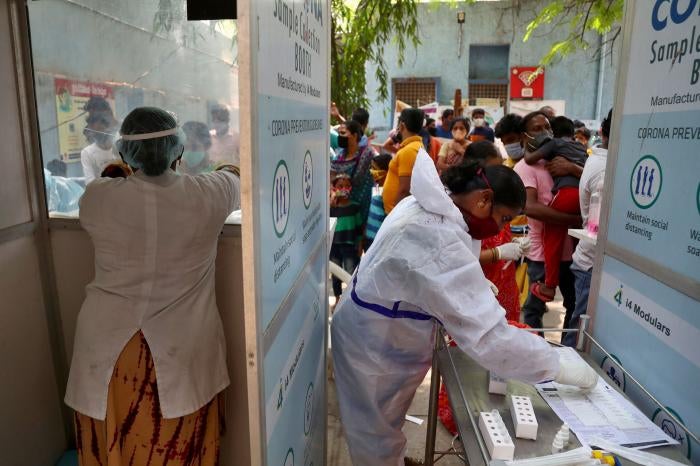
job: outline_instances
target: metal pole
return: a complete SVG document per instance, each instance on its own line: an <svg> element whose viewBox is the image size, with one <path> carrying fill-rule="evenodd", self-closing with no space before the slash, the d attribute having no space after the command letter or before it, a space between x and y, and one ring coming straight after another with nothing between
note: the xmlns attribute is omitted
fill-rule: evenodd
<svg viewBox="0 0 700 466"><path fill-rule="evenodd" d="M435 443L438 415L438 402L440 383L440 375L438 365L438 352L441 346L441 331L436 323L435 330L435 340L432 363L431 374L431 380L427 429L424 462L425 466L432 466L434 463Z"/></svg>
<svg viewBox="0 0 700 466"><path fill-rule="evenodd" d="M579 326L576 344L576 348L579 352L584 350L586 332L588 331L588 327L590 319L590 316L583 314L579 317Z"/></svg>

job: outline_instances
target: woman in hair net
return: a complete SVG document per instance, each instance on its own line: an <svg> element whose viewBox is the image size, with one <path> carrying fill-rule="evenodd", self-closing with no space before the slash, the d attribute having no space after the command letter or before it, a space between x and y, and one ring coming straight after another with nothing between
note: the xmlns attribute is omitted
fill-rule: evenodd
<svg viewBox="0 0 700 466"><path fill-rule="evenodd" d="M441 181L429 155L422 149L416 161L411 182L411 196L402 201L385 220L373 244L361 261L350 284L335 311L332 324L332 345L335 376L342 422L353 463L358 466L394 466L415 463L405 458L406 439L402 432L404 419L413 397L431 365L436 324L442 324L463 351L484 367L506 377L533 383L552 380L588 389L597 383L597 373L587 365L568 362L542 338L508 325L505 315L479 265L479 240L497 234L505 223L523 212L526 196L522 182L512 169L502 166L481 168L472 160L445 171Z"/></svg>
<svg viewBox="0 0 700 466"><path fill-rule="evenodd" d="M136 172L128 178L100 178L88 185L80 203L80 223L91 237L95 251L95 279L86 287L86 297L78 317L73 354L65 402L74 409L77 446L81 465L217 465L220 430L220 392L230 384L226 365L224 334L214 295L215 262L218 237L227 216L240 205L238 167L224 166L215 172L196 176L177 175L175 169L183 151L182 135L174 116L158 108L136 108L124 119L116 146L123 160Z"/></svg>

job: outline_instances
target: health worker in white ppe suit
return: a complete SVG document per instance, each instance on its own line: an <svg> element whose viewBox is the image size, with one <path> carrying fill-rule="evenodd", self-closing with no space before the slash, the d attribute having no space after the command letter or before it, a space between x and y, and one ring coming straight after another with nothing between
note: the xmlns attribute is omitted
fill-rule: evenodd
<svg viewBox="0 0 700 466"><path fill-rule="evenodd" d="M353 463L358 466L404 466L406 441L401 429L408 409L416 391L431 365L436 324L442 324L463 351L484 367L506 377L533 383L551 380L588 389L596 384L598 375L589 366L559 360L558 353L542 338L507 324L504 311L499 305L479 264L478 240L494 235L512 218L522 213L526 197L524 186L513 170L503 166L480 167L475 161L468 161L445 172L441 182L433 163L425 151L421 149L415 164L411 181L411 196L403 200L385 220L372 246L362 259L350 285L336 309L332 324L332 345L335 376L342 422Z"/></svg>

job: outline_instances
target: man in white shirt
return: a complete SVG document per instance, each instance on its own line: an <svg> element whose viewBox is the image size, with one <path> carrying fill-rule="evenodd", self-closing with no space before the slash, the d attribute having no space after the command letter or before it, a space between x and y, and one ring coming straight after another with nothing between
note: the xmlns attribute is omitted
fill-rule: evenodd
<svg viewBox="0 0 700 466"><path fill-rule="evenodd" d="M601 127L602 145L592 148L592 154L587 160L580 180L579 195L583 224L586 225L589 216L591 195L602 185L605 176L612 109L603 121ZM586 241L580 241L573 255L573 262L571 270L575 278L576 304L570 322L570 328L578 328L580 316L586 313L591 283L592 272L596 251L596 245ZM576 345L577 333L568 333L563 336L562 344L573 347Z"/></svg>
<svg viewBox="0 0 700 466"><path fill-rule="evenodd" d="M86 136L92 143L81 151L81 162L86 185L100 176L103 170L109 163L118 160L118 156L113 152L113 136L116 132L117 121L109 114L101 112L91 114L87 119L87 126L85 129Z"/></svg>
<svg viewBox="0 0 700 466"><path fill-rule="evenodd" d="M208 151L209 159L215 164L224 162L232 164L236 166L240 166L239 146L240 144L238 133L230 128L230 116L229 111L225 106L219 105L211 109L212 124L211 137L211 146Z"/></svg>

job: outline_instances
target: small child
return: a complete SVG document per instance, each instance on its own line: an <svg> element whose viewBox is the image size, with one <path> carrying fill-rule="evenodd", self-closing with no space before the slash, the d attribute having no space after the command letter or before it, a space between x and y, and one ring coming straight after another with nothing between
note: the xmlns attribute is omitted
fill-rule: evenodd
<svg viewBox="0 0 700 466"><path fill-rule="evenodd" d="M549 161L560 155L583 168L587 157L586 148L574 139L575 131L573 120L560 116L552 119L551 123L554 139L544 138L540 146L535 148L528 142L525 157L526 164L533 165L544 159ZM545 265L545 283L533 283L531 287L532 294L545 302L553 301L559 281L559 275L562 252L567 235L568 226L545 222L543 232L544 259ZM554 197L548 206L563 213L580 215L579 194L579 178L569 175L554 178L554 186L552 190Z"/></svg>
<svg viewBox="0 0 700 466"><path fill-rule="evenodd" d="M586 148L587 154L591 155L592 151L589 147L589 143L591 136L591 132L584 125L575 129L575 139Z"/></svg>
<svg viewBox="0 0 700 466"><path fill-rule="evenodd" d="M392 157L388 154L381 154L374 157L371 163L370 172L376 185L371 199L365 233L364 250L367 251L374 240L378 231L386 216L382 195L382 191Z"/></svg>
<svg viewBox="0 0 700 466"><path fill-rule="evenodd" d="M338 265L352 275L359 262L363 223L361 217L359 204L350 201L350 195L352 188L350 176L346 174L336 174L331 183L330 216L335 217L337 221L330 253L330 261ZM342 293L342 283L338 278L333 277L332 284L335 297L337 303Z"/></svg>
<svg viewBox="0 0 700 466"><path fill-rule="evenodd" d="M445 142L441 148L438 156L437 167L439 172L444 171L453 166L459 165L464 159L465 152L470 143L468 136L470 125L468 121L464 118L458 118L453 120L451 128L452 140Z"/></svg>

